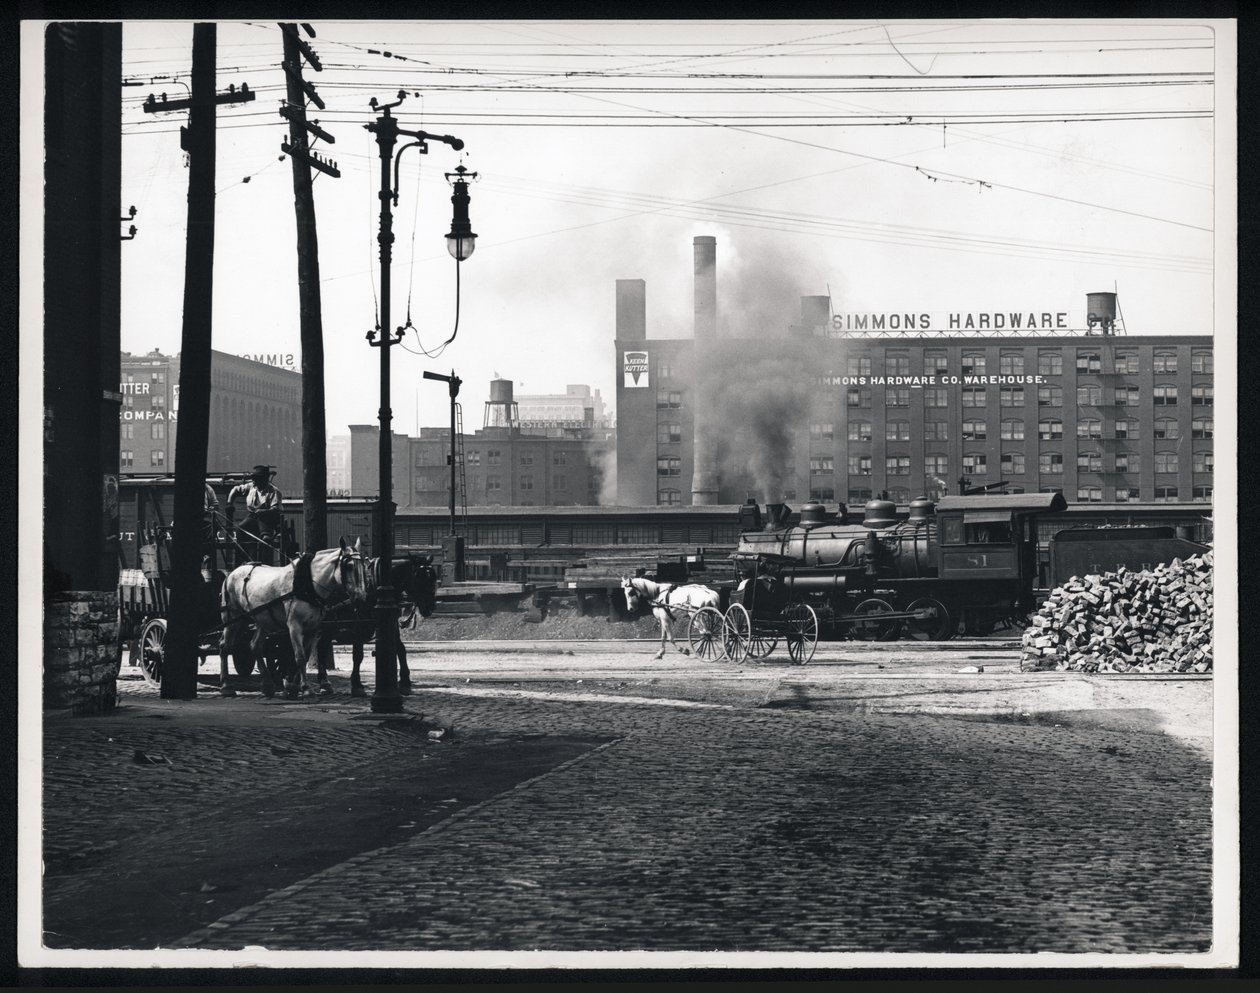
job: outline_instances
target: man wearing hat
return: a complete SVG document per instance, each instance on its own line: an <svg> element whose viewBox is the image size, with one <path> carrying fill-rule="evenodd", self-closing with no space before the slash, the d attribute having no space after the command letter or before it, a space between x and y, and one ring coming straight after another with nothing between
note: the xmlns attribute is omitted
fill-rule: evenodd
<svg viewBox="0 0 1260 993"><path fill-rule="evenodd" d="M239 531L241 544L245 550L253 550L253 559L267 564L272 564L273 558L271 549L276 546L282 527L282 493L270 483L273 471L268 465L255 465L248 481L235 486L228 494L226 502L226 516L230 526L234 517L237 498L243 498L247 515L241 523ZM243 556L244 552L238 552L238 556Z"/></svg>

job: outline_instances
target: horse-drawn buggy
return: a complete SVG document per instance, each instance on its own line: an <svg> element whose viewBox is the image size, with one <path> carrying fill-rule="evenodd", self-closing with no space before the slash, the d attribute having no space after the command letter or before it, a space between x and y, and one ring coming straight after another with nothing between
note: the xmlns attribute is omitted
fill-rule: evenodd
<svg viewBox="0 0 1260 993"><path fill-rule="evenodd" d="M732 593L723 619L722 640L724 653L730 661L741 663L749 659L759 660L768 657L782 641L793 664L806 664L813 656L819 636L820 622L817 610L803 598L794 594L790 578L798 563L792 558L770 553L738 553L732 557L744 577Z"/></svg>
<svg viewBox="0 0 1260 993"><path fill-rule="evenodd" d="M642 576L622 579L627 608L632 615L649 606L661 625L661 646L656 658L663 657L667 638L682 652L707 661L761 661L782 645L793 664L806 664L813 658L819 639L882 640L905 629L915 638L939 637L940 623L929 599L916 600L906 610L893 614L887 604L871 596L860 600L852 610L837 609L837 602L817 580L816 571L799 558L768 551L741 549L729 556L735 571L733 581L714 590L702 585L662 583ZM674 628L686 624L687 648L674 641ZM833 579L832 585L839 587L842 581ZM838 602L848 607L847 598Z"/></svg>

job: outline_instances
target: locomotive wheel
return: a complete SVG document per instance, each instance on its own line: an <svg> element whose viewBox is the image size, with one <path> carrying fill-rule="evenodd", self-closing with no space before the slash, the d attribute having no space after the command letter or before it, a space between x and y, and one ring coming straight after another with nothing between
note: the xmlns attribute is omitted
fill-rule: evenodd
<svg viewBox="0 0 1260 993"><path fill-rule="evenodd" d="M880 620L878 615L893 612L891 607L886 601L876 598L861 601L854 610L853 635L857 640L876 641L885 641L892 640L896 637L900 624L894 620Z"/></svg>
<svg viewBox="0 0 1260 993"><path fill-rule="evenodd" d="M705 661L720 661L724 656L723 634L724 622L721 612L711 607L704 607L693 614L688 624L688 638L690 647L694 656Z"/></svg>
<svg viewBox="0 0 1260 993"><path fill-rule="evenodd" d="M727 610L723 626L723 648L728 659L737 664L743 663L748 657L750 651L751 621L748 611L742 604L734 603Z"/></svg>
<svg viewBox="0 0 1260 993"><path fill-rule="evenodd" d="M138 640L137 661L140 667L142 675L146 682L153 686L160 686L164 657L164 650L167 628L166 618L150 618L143 626Z"/></svg>
<svg viewBox="0 0 1260 993"><path fill-rule="evenodd" d="M952 634L957 622L942 602L930 597L924 597L912 601L907 608L909 612L932 611L932 615L923 619L910 618L905 622L908 635L915 640L929 640L934 641L947 640Z"/></svg>
<svg viewBox="0 0 1260 993"><path fill-rule="evenodd" d="M784 612L784 619L787 625L786 641L789 655L794 663L802 665L808 663L812 658L817 644L819 627L815 611L808 604L796 604L788 607Z"/></svg>

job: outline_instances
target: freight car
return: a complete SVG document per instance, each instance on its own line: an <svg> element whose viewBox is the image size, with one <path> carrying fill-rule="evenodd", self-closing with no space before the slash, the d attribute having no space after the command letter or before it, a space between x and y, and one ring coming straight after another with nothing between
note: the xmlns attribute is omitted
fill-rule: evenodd
<svg viewBox="0 0 1260 993"><path fill-rule="evenodd" d="M1184 559L1207 552L1210 546L1180 537L1173 527L1137 527L1074 528L1057 531L1049 541L1050 587L1058 587L1072 577L1113 572L1122 567L1132 571L1148 570L1177 558Z"/></svg>

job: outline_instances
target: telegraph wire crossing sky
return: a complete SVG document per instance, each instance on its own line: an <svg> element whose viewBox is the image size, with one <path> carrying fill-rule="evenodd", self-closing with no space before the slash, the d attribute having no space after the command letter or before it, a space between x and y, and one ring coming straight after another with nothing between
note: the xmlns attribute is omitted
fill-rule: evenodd
<svg viewBox="0 0 1260 993"><path fill-rule="evenodd" d="M376 354L364 338L379 317L379 163L369 100L392 104L402 127L459 136L464 152L431 142L429 154L402 156L394 218L392 324L411 323L393 370L394 427L400 431L447 422L447 391L420 378L424 369L460 375L466 428L478 427L489 380L499 373L524 393L556 393L582 382L614 397L614 280L645 279L649 337L690 337L692 329L692 238L716 236L720 333L779 331L798 317L800 296L830 294L835 313L1066 310L1082 319L1086 292L1117 290L1128 334L1214 333L1218 266L1216 162L1221 44L1213 25L1183 21L853 21L313 22L322 72L304 72L327 106L307 113L337 139L313 148L338 164L341 178L315 174L330 435L377 421ZM289 124L278 113L286 91L277 23L219 23L216 89L247 84L257 100L218 108L214 349L239 354L300 354L291 168L279 149ZM144 114L148 94L187 95L192 22L124 22L123 209L135 204L138 237L123 246L122 346L133 353L180 348L188 178L178 140L185 113ZM470 191L476 253L462 264L457 334L456 271L444 244L452 213L446 174L461 164L479 174Z"/></svg>

